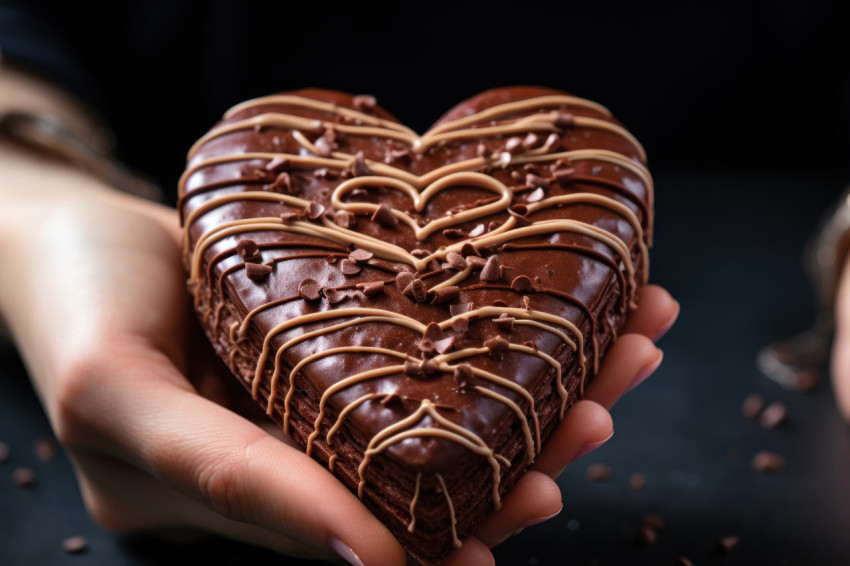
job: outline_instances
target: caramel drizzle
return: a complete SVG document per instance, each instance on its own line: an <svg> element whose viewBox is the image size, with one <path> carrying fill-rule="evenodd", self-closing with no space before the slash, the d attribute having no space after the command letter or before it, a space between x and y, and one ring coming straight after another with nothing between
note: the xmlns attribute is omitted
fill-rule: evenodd
<svg viewBox="0 0 850 566"><path fill-rule="evenodd" d="M624 217L634 231L642 261L644 283L647 279L654 193L652 180L644 165L610 150L588 149L549 153L542 147L520 154L473 158L445 165L420 176L376 161L365 162L374 175L353 178L338 185L332 196L333 207L359 214L372 214L378 205L342 201L344 194L358 187L390 187L409 196L420 213L435 194L455 186L474 186L497 194L492 203L431 221L422 227L404 211L391 212L421 240L428 238L434 231L506 210L513 200L513 190L477 169L558 161L596 161L620 167L638 178L646 190L647 206L634 197L646 214L648 228L644 230L633 211L618 201L589 192L552 197L527 205L528 215L556 205L587 204L605 207ZM443 141L556 130L557 112L534 114L494 125L477 124L550 105L571 105L593 109L610 118L610 113L599 104L569 96L545 96L504 104L440 125L421 136L398 123L331 104L297 96L277 95L245 102L232 108L225 117L230 118L241 110L265 104L283 104L342 116L355 123L339 123L271 112L223 125L201 138L188 153L190 162L204 143L228 133L255 127L287 128L302 147L316 155L317 149L302 132L318 133L330 127L344 134L381 137L406 143L417 153ZM206 232L196 241L191 262L191 282L198 303L201 265L207 250L217 241L247 232L280 231L303 234L345 246L355 245L372 251L377 257L410 265L420 272L433 260L443 260L469 242L477 251L492 246L523 246L507 243L516 239L565 231L592 238L608 247L623 265L617 271L633 308L637 286L629 248L619 237L592 225L569 219L537 221L519 228L511 217L497 230L440 249L423 258L414 257L403 248L338 226L324 218L321 225L301 220L285 222L278 218L250 218L223 223ZM443 437L487 458L493 470L493 503L499 509L500 463L510 467L510 462L487 446L479 436L440 415L434 402L424 398L416 412L374 435L358 468L358 495L362 498L366 482L365 473L371 459L388 447L408 438L427 436ZM276 350L267 409L271 413L277 392L283 352L302 341L358 324L374 322L398 324L424 335L425 325L411 318L380 309L352 308L305 314L275 326L266 334L251 389L257 399L262 373L269 359L272 338L298 325L351 316L359 317L301 335L286 342ZM515 324L531 325L553 333L578 354L581 370L580 389L583 394L586 377L586 361L582 334L574 324L564 318L533 310L496 307L483 307L438 323L444 331L456 320L494 317L504 313L516 318ZM190 164L179 181L181 203L202 189L187 194L188 179L203 168L242 161L286 158L290 169L334 168L342 171L351 166L354 156L335 151L328 157L263 152L207 158ZM528 463L532 463L541 446L539 421L531 394L517 383L472 366L472 374L487 382L510 389L528 403L534 434L520 406L508 397L478 384L470 388L508 407L522 422ZM204 214L226 204L244 200L278 201L285 205L306 209L310 201L267 191L246 191L216 196L193 211L185 221L189 226ZM408 354L385 348L338 347L303 358L289 373L289 387L284 402L284 430L288 432L295 375L306 365L328 355L348 353L380 354L416 362ZM332 385L323 393L317 418L307 448L308 455L320 429L329 397L356 383L403 373L404 365L390 365L353 375ZM644 150L632 135L617 124L603 119L573 116L573 127L602 129L627 139L645 161ZM568 398L557 359L527 346L511 343L508 349L540 357L555 369L563 419ZM291 297L258 306L230 328L233 345L242 340L253 317L261 311L299 298ZM465 349L433 357L442 373L454 371L453 361L490 352L489 347ZM343 407L326 436L328 447L348 413L383 394L366 394ZM436 474L447 499L452 522L453 544L459 546L453 505L442 476ZM436 289L460 283L469 277L473 269L467 268L431 288ZM421 475L417 474L409 530L413 532ZM438 426L412 427L428 415ZM598 346L593 332L594 370L598 369ZM576 337L576 342L556 327L564 327ZM187 251L190 245L188 228L184 240ZM338 454L328 460L331 470Z"/></svg>
<svg viewBox="0 0 850 566"><path fill-rule="evenodd" d="M457 523L454 505L445 482L441 474L437 473L436 477L439 482L446 500L449 511L452 536L454 548L462 548L462 543L457 536L457 532L456 525Z"/></svg>
<svg viewBox="0 0 850 566"><path fill-rule="evenodd" d="M419 497L421 479L422 473L418 472L416 477L414 493L410 504L409 511L411 516L411 520L407 530L411 533L415 532L415 526L416 520L415 511L415 507Z"/></svg>

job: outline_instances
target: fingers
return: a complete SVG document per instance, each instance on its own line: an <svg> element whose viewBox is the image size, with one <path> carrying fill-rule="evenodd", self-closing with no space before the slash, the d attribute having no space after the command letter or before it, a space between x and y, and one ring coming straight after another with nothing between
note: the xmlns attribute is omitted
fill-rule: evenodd
<svg viewBox="0 0 850 566"><path fill-rule="evenodd" d="M659 340L672 326L679 314L680 306L665 289L656 285L648 285L641 290L637 311L630 313L621 334L635 333L644 335L655 341Z"/></svg>
<svg viewBox="0 0 850 566"><path fill-rule="evenodd" d="M200 396L189 388L174 385L181 378L172 365L173 375L151 375L169 373L164 365L151 367L148 354L113 350L114 367L100 370L111 375L92 376L90 388L83 395L87 410L99 416L90 423L101 438L101 451L108 450L167 485L231 521L249 523L300 542L326 556L342 556L350 561L359 560L366 564L404 564L405 553L395 538L342 483L311 458L274 438L238 415Z"/></svg>
<svg viewBox="0 0 850 566"><path fill-rule="evenodd" d="M663 354L648 337L641 334L626 334L618 338L610 348L600 367L599 373L595 376L586 389L584 398L598 403L608 410L627 391L636 386L644 380L657 369L663 358Z"/></svg>
<svg viewBox="0 0 850 566"><path fill-rule="evenodd" d="M472 536L463 541L463 547L449 556L446 560L440 562L440 566L495 566L495 560L487 544L474 536Z"/></svg>
<svg viewBox="0 0 850 566"><path fill-rule="evenodd" d="M545 444L532 469L553 478L557 477L570 462L594 449L610 439L614 432L612 419L607 410L595 402L587 400L581 400L567 411L563 421L557 427Z"/></svg>
<svg viewBox="0 0 850 566"><path fill-rule="evenodd" d="M831 363L833 386L838 407L845 419L850 421L850 261L845 266L838 288L836 296L835 315L835 331Z"/></svg>

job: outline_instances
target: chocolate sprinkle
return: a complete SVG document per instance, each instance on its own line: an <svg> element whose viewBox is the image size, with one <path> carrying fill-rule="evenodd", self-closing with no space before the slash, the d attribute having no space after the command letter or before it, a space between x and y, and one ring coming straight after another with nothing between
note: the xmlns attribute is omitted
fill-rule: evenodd
<svg viewBox="0 0 850 566"><path fill-rule="evenodd" d="M355 218L352 212L342 210L338 210L333 215L333 222L337 225L343 228L350 228L355 222Z"/></svg>
<svg viewBox="0 0 850 566"><path fill-rule="evenodd" d="M343 274L348 275L355 275L361 272L362 269L360 265L348 258L344 258L340 263L340 268Z"/></svg>
<svg viewBox="0 0 850 566"><path fill-rule="evenodd" d="M448 286L440 288L431 291L432 295L431 304L443 304L451 301L455 299L459 296L459 288L456 286Z"/></svg>
<svg viewBox="0 0 850 566"><path fill-rule="evenodd" d="M556 147L560 145L560 137L556 134L552 132L547 138L544 144L544 151L548 153L549 152L553 151Z"/></svg>
<svg viewBox="0 0 850 566"><path fill-rule="evenodd" d="M333 148L331 141L323 134L323 135L317 138L314 143L314 147L316 148L318 156L325 157L331 156Z"/></svg>
<svg viewBox="0 0 850 566"><path fill-rule="evenodd" d="M552 170L551 173L557 182L563 182L570 179L575 173L575 167L564 167L562 168L557 168Z"/></svg>
<svg viewBox="0 0 850 566"><path fill-rule="evenodd" d="M762 474L775 473L782 471L786 466L786 459L780 454L768 451L760 451L754 455L752 462L752 466L755 471Z"/></svg>
<svg viewBox="0 0 850 566"><path fill-rule="evenodd" d="M467 256L466 259L469 266L474 270L478 270L484 268L487 262L485 259L478 256Z"/></svg>
<svg viewBox="0 0 850 566"><path fill-rule="evenodd" d="M539 136L533 132L529 132L523 140L522 145L527 149L532 149L535 147L540 145L541 140Z"/></svg>
<svg viewBox="0 0 850 566"><path fill-rule="evenodd" d="M398 224L399 220L389 207L384 203L382 203L373 214L371 218L372 221L387 227L392 227Z"/></svg>
<svg viewBox="0 0 850 566"><path fill-rule="evenodd" d="M480 277L481 280L491 282L499 281L502 277L502 269L499 263L498 256L494 255L488 258L481 272Z"/></svg>
<svg viewBox="0 0 850 566"><path fill-rule="evenodd" d="M568 128L573 126L575 121L575 116L570 113L557 113L554 119L554 123L557 127L562 128Z"/></svg>
<svg viewBox="0 0 850 566"><path fill-rule="evenodd" d="M531 279L524 275L518 275L511 283L511 287L514 291L519 292L525 292L533 289L533 285Z"/></svg>
<svg viewBox="0 0 850 566"><path fill-rule="evenodd" d="M61 544L63 551L69 554L78 554L87 550L87 540L82 536L72 536L74 537L65 538Z"/></svg>
<svg viewBox="0 0 850 566"><path fill-rule="evenodd" d="M245 270L248 278L255 282L261 281L268 277L272 270L271 266L265 264L253 263L245 263Z"/></svg>
<svg viewBox="0 0 850 566"><path fill-rule="evenodd" d="M299 283L299 293L302 298L309 301L314 301L320 299L321 295L321 285L315 279L305 278Z"/></svg>
<svg viewBox="0 0 850 566"><path fill-rule="evenodd" d="M281 213L280 217L283 222L286 223L304 218L305 214L304 210L296 212L292 211L288 211Z"/></svg>
<svg viewBox="0 0 850 566"><path fill-rule="evenodd" d="M383 293L384 289L384 281L369 281L356 284L357 288L361 289L366 296L367 297L373 297Z"/></svg>
<svg viewBox="0 0 850 566"><path fill-rule="evenodd" d="M352 261L359 262L365 262L372 258L374 255L373 253L367 250L361 248L357 248L350 253L349 257Z"/></svg>
<svg viewBox="0 0 850 566"><path fill-rule="evenodd" d="M237 254L246 262L252 262L256 263L261 261L261 256L260 251L257 245L253 240L247 239L242 239L237 242L236 247Z"/></svg>

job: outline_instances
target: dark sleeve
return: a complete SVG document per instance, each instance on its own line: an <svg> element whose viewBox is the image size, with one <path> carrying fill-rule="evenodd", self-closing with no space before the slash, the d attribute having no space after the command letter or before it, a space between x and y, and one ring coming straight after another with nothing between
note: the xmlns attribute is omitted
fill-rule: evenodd
<svg viewBox="0 0 850 566"><path fill-rule="evenodd" d="M0 0L0 62L25 70L58 85L90 106L97 108L101 106L101 99L94 82L77 54L75 48L64 34L53 25L48 15L50 11L48 6L39 1L23 2Z"/></svg>

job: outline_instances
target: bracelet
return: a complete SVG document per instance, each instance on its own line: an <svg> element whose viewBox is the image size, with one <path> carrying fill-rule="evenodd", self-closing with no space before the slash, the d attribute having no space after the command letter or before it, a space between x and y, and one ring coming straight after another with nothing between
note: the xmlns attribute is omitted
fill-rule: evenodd
<svg viewBox="0 0 850 566"><path fill-rule="evenodd" d="M86 136L72 130L54 116L33 114L29 112L12 110L0 114L0 139L5 139L24 148L87 172L113 188L150 200L161 201L161 190L152 182L131 171L111 155L111 144L105 134Z"/></svg>

